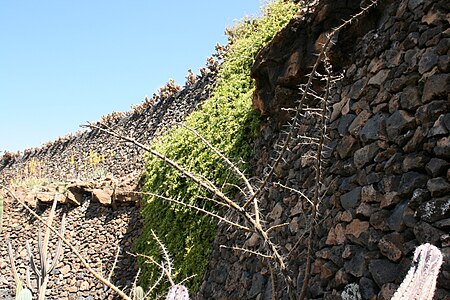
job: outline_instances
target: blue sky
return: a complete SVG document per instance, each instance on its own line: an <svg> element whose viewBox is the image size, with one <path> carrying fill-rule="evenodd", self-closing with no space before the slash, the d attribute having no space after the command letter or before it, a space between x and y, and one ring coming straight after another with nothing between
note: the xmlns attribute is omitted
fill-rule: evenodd
<svg viewBox="0 0 450 300"><path fill-rule="evenodd" d="M192 1L134 0L127 1L83 0L76 1L60 0L2 0L0 5L0 151L15 151L37 146L80 129L78 125L95 120L113 111L129 111L131 105L140 103L146 95L151 95L171 78L182 85L189 67L195 72L205 64L206 58L214 52L214 46L217 42L226 43L224 29L246 15L257 16L262 0L196 0Z"/></svg>

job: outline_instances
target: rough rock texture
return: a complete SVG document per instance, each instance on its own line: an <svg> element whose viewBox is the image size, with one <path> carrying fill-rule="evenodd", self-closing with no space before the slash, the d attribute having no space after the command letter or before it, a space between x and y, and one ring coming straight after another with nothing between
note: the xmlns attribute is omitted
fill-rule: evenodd
<svg viewBox="0 0 450 300"><path fill-rule="evenodd" d="M46 177L63 180L77 178L91 178L96 177L100 174L111 174L118 178L123 177L131 173L139 174L142 170L143 164L143 151L130 143L119 143L117 139L97 130L97 129L84 131L50 143L41 148L25 150L20 156L12 158L6 155L0 158L0 182L5 183L10 180L21 179L21 175L27 176L39 175L39 177ZM187 115L193 111L198 104L209 97L215 76L215 70L199 78L195 83L187 86L176 94L160 100L153 105L143 110L135 110L121 118L113 119L107 122L108 126L119 132L127 135L144 144L148 144L157 136L178 122L182 121Z"/></svg>
<svg viewBox="0 0 450 300"><path fill-rule="evenodd" d="M409 269L415 247L423 243L430 243L439 247L445 258L438 280L435 299L448 299L450 282L450 201L449 197L450 163L450 81L448 0L384 0L374 9L340 33L329 55L334 71L343 73L344 78L332 89L326 147L323 153L322 195L316 224L308 299L390 299ZM261 128L261 136L255 143L255 169L251 171L253 178L263 178L277 153L277 147L283 140L286 121L291 117L290 111L282 109L295 107L299 96L298 85L305 83L316 54L330 29L360 10L361 0L342 1L322 0L312 10L291 21L258 56L252 71L257 87L252 104L266 118ZM263 254L266 246L257 236L221 226L215 240L208 270L197 298L204 299L271 299L274 292L279 300L287 298L283 280L277 275L272 282L271 270L266 261L249 254L221 247L244 246ZM63 178L96 171L93 165L114 174L118 178L142 167L141 153L131 145L120 145L105 135L95 131L87 131L68 140L57 142L13 160L4 157L1 166L2 181L13 179L21 168L32 172L41 162L53 176ZM80 206L70 211L69 218L72 224L68 231L81 249L99 266L100 262L109 269L114 255L113 241L118 241L126 252L139 226L136 207L104 207L81 197ZM287 225L275 227L269 234L285 258L298 295L304 278L310 207L298 194L276 185L269 185L259 202L262 215L267 217L265 226ZM200 101L208 96L212 78L209 74L193 86L143 112L130 115L113 124L140 140L149 142L160 129L183 117ZM313 115L305 114L294 131L294 143L284 158L285 163L276 168L273 180L310 196L315 187L314 162L311 158L311 147L300 143L299 136L317 133L317 122ZM97 282L86 275L74 258L68 254L50 286L59 287L61 282L68 285L68 290L58 291L58 299L106 298ZM5 232L14 240L19 257L24 258L23 243L37 223L11 204ZM131 258L124 255L115 275L120 286L129 286L135 266ZM0 296L11 281L4 244L0 244ZM108 201L104 190L92 189L99 201ZM315 108L319 101L310 98L305 105ZM313 81L313 88L317 91L324 86L320 81ZM101 153L106 155L101 164L93 164Z"/></svg>
<svg viewBox="0 0 450 300"><path fill-rule="evenodd" d="M327 148L324 154L322 182L324 186L314 240L312 274L306 299L390 299L408 270L415 247L428 242L438 246L444 255L444 262L438 279L435 299L448 299L450 283L450 250L448 233L450 229L449 138L450 85L448 60L450 40L448 0L403 0L399 1L383 1L363 18L340 33L330 57L334 70L345 75L331 92ZM299 98L298 85L305 83L325 32L359 9L360 1L325 1L319 1L312 14L292 20L258 56L251 72L258 86L254 96L254 107L267 119L262 128L262 137L255 143L256 165L253 176L262 178L277 155L275 150L284 138L286 120L292 116L287 108L295 107ZM244 246L264 254L266 247L262 241L224 226L220 230L215 242L209 270L199 296L203 299L272 299L272 282L270 269L266 261L243 252L228 250L219 246ZM304 279L309 206L299 195L276 185L269 185L260 202L260 210L266 217L268 227L285 223L289 225L271 230L271 237L285 257L298 294ZM293 143L281 166L276 169L274 181L311 195L315 185L313 164L310 159L311 147ZM305 114L294 134L310 134L315 130L314 121ZM287 299L284 282L278 275L275 282L278 299ZM309 99L304 105L317 108L317 101ZM313 89L317 91L322 85L315 81Z"/></svg>
<svg viewBox="0 0 450 300"><path fill-rule="evenodd" d="M360 1L354 0L350 1L320 1L313 14L307 16L307 23L301 18L294 18L284 31L273 39L270 46L261 50L252 69L252 75L256 80L257 87L254 97L253 106L264 116L275 116L282 122L286 121L286 116L282 109L293 106L298 97L298 84L302 83L310 71L309 67L313 64L316 58L315 54L320 50L321 44L325 39L326 33L336 26L340 25L343 19L359 11ZM371 13L364 21L364 26L351 26L344 30L340 36L339 45L333 48L332 56L335 68L339 69L348 64L351 57L347 54L354 51L356 39L364 33L375 27L380 9ZM354 86L350 94L354 97L358 97L362 86L367 84L367 79L362 79Z"/></svg>
<svg viewBox="0 0 450 300"><path fill-rule="evenodd" d="M135 258L127 253L133 251L132 246L142 227L138 197L131 192L139 191L139 182L143 166L144 152L130 144L119 143L117 139L96 130L89 130L53 142L41 148L27 150L19 156L4 155L0 160L0 190L10 182L19 183L21 187L14 192L40 215L44 216L48 214L49 206L56 194L60 203L57 210L58 222L63 211L67 211L66 232L65 237L77 248L94 269L108 276L113 264L119 246L120 250L117 263L112 275L111 281L128 293L133 283L138 269ZM163 99L144 110L136 110L121 117L109 120L107 125L145 144L149 143L166 129L181 121L203 101L209 97L215 77L216 70L213 65L207 73L177 93ZM25 248L25 241L29 239L36 250L38 222L16 203L11 199L5 199L3 230L0 235L0 299L6 299L13 295L15 286L10 267L5 240L11 240L17 257L16 263L24 279L27 255ZM47 299L81 300L86 299L117 299L117 295L106 289L84 268L76 257L64 246L64 254L49 282ZM43 179L51 179L43 187L39 182ZM56 245L57 241L54 237L49 244Z"/></svg>
<svg viewBox="0 0 450 300"><path fill-rule="evenodd" d="M103 206L99 203L91 201L89 197L84 198L81 206L62 205L58 206L53 226L58 229L62 214L67 212L65 236L79 251L95 270L102 273L107 277L112 268L118 247L120 247L118 260L111 278L112 282L122 288L131 287L138 268L134 257L130 256L126 251L132 251L133 242L139 234L142 227L141 219L138 206L119 206L115 209ZM16 203L7 198L3 224L3 229L0 246L0 296L4 290L4 299L12 295L15 288L14 279L11 272L6 241L10 240L14 248L16 265L23 281L25 278L25 272L28 261L25 245L27 240L31 241L31 246L37 260L37 239L38 221ZM115 295L109 291L82 266L76 256L64 245L62 259L51 276L47 291L47 299L116 299ZM35 211L42 217L47 217L49 210L47 204L38 202ZM55 235L51 235L49 246L50 252L53 257L57 239ZM37 284L32 280L32 285Z"/></svg>

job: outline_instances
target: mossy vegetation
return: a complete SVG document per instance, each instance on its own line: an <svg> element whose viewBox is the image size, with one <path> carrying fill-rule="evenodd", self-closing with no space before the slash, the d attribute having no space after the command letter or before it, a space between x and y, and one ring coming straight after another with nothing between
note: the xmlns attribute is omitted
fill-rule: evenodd
<svg viewBox="0 0 450 300"><path fill-rule="evenodd" d="M250 70L257 52L272 39L275 33L291 19L297 8L292 2L276 1L266 5L263 9L263 15L256 19L244 19L228 31L231 50L227 53L217 76L217 80L212 97L204 102L200 108L186 119L185 124L199 133L244 170L251 153L251 142L256 137L259 120L251 108L251 99L254 89L254 82L250 77ZM173 276L177 282L195 274L196 276L185 283L191 293L195 293L198 289L206 268L217 226L215 221L203 215L153 197L147 197L142 210L144 225L143 231L135 246L136 252L150 256L160 261L160 251L151 235L152 228L172 255L175 269ZM227 183L235 183L235 179L226 165L195 136L185 128L180 127L170 131L151 145L154 149L172 159L188 170L206 177L232 196L233 191ZM145 177L144 192L149 192L195 204L210 210L216 209L212 204L201 197L209 196L204 191L156 158L148 156ZM151 286L158 278L161 271L157 266L141 263L142 271L141 286ZM160 285L159 294L166 290L168 286Z"/></svg>

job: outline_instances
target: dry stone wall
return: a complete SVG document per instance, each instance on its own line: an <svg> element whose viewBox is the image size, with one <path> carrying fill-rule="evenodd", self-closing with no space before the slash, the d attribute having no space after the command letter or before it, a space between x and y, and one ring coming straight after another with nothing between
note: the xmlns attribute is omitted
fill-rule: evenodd
<svg viewBox="0 0 450 300"><path fill-rule="evenodd" d="M128 253L133 251L133 243L140 233L142 226L139 204L132 195L123 203L119 203L117 190L113 197L118 203L103 203L94 192L99 191L104 194L114 186L121 190L135 189L143 169L144 153L131 144L119 143L119 140L96 130L90 130L48 144L42 148L27 150L20 156L3 156L0 165L0 187L7 186L11 181L22 185L14 191L21 199L26 201L39 215L46 217L49 212L49 204L44 202L52 201L54 192L68 195L67 189L76 198L71 201L62 200L67 203L58 206L54 226L58 229L63 212L67 214L65 236L79 251L93 269L107 277L111 274L111 281L128 294L138 272L137 259ZM177 93L163 99L144 109L137 109L127 114L119 114L120 118L106 118L107 125L117 131L133 138L142 143L147 144L167 129L181 121L199 105L210 96L215 77L216 67L210 66L207 72L201 77L191 81L186 87ZM15 252L16 264L23 281L28 260L25 244L29 240L37 258L37 234L39 222L11 198L5 198L3 228L0 237L0 299L13 299L15 285L8 256L7 241L11 241ZM118 299L117 295L107 289L84 268L76 257L65 247L61 260L50 277L47 292L47 299L85 300L92 299ZM55 182L42 187L38 186L30 189L29 185L44 179ZM53 234L49 246L53 255L58 240ZM112 268L118 252L116 266ZM36 282L32 280L32 287L36 287Z"/></svg>
<svg viewBox="0 0 450 300"><path fill-rule="evenodd" d="M134 172L138 175L142 171L143 163L143 151L130 143L119 143L119 140L97 130L89 130L52 142L41 148L26 150L20 156L11 158L5 155L0 162L0 179L4 183L12 179L34 175L62 180L76 178L90 178L107 173L119 178ZM175 94L160 100L153 105L143 109L135 110L121 118L112 118L105 124L118 132L131 137L144 144L148 144L159 134L168 128L181 121L200 103L209 97L215 75L215 69L207 73L194 82Z"/></svg>
<svg viewBox="0 0 450 300"><path fill-rule="evenodd" d="M139 234L142 226L138 208L134 206L121 206L115 209L103 206L87 197L82 205L78 207L63 205L58 208L53 226L59 230L61 217L66 212L66 228L64 236L81 254L88 262L93 269L102 274L107 278L111 272L111 281L121 288L128 289L132 286L138 267L134 257L127 253L132 250L133 243ZM29 265L25 242L29 241L36 260L38 261L37 236L39 222L24 209L14 202L6 200L2 236L0 246L0 299L14 299L15 282L11 270L6 241L11 241L15 255L15 263L21 278L25 282L27 265ZM64 250L61 259L50 277L46 297L48 299L74 300L93 299L117 299L116 295L107 289L82 266L77 257L64 245ZM44 219L49 213L48 205L38 204L35 210ZM49 245L50 258L54 256L58 240L53 233ZM36 295L36 282L32 274L32 291ZM117 252L118 258L114 271L112 271Z"/></svg>
<svg viewBox="0 0 450 300"><path fill-rule="evenodd" d="M307 299L390 299L409 269L415 248L424 242L436 245L445 257L437 283L435 299L450 299L450 97L450 52L449 1L403 0L399 1L383 1L372 11L340 33L336 44L331 50L331 64L345 76L332 91L330 108L327 147L323 154L323 193L318 212L311 273ZM290 114L281 108L294 107L299 97L298 84L304 83L324 33L359 10L360 1L320 1L312 14L292 21L258 56L252 74L258 82L253 104L267 119L262 128L262 136L255 144L257 166L252 176L263 178L283 138L284 125ZM265 244L253 235L236 231L224 225L216 238L208 272L199 295L203 299L273 299L273 290L279 299L287 299L285 284L279 277L272 286L271 272L267 262L253 255L220 247L242 246L264 254ZM260 207L269 227L285 223L289 224L272 230L272 238L286 259L298 295L304 279L310 208L299 195L276 185L272 185L265 191ZM284 158L286 163L276 170L275 181L309 195L315 186L313 161L307 157L311 147L297 143ZM295 132L297 136L317 132L315 119L305 114ZM317 102L310 100L306 105L316 108Z"/></svg>
<svg viewBox="0 0 450 300"><path fill-rule="evenodd" d="M335 71L343 73L344 77L332 91L329 118L327 149L324 153L322 182L324 186L314 240L312 274L307 299L390 299L409 268L415 247L427 242L437 245L444 255L444 262L438 280L435 299L449 299L450 273L450 98L449 10L447 0L382 0L377 7L341 32L329 55ZM291 21L258 56L252 71L257 87L254 97L254 107L266 118L261 128L261 136L255 143L254 178L263 178L277 153L276 148L284 139L285 125L290 116L286 107L294 107L299 96L298 85L303 83L327 32L358 11L363 3L358 0L340 1L322 0L308 13ZM109 136L93 130L24 154L12 160L6 157L2 160L0 173L3 184L24 170L30 172L39 169L39 175L62 179L87 176L101 170L120 178L134 170L142 171L142 153L133 146L120 144ZM281 299L287 298L284 282L278 277L271 280L271 269L265 261L250 254L219 247L241 245L253 250L264 252L264 243L255 236L221 226L215 241L209 268L197 299L271 299L274 295ZM138 207L103 207L94 202L85 201L79 208L65 207L69 210L69 235L98 268L111 268L115 242L122 247L118 270L112 277L121 287L129 286L136 269L133 258L123 254L139 231ZM272 237L285 256L298 293L304 279L309 207L297 194L272 184L263 194L260 205L268 227L288 223L271 231ZM161 130L186 116L196 105L209 96L214 76L210 73L176 95L144 111L129 115L109 125L147 143ZM50 285L52 296L61 299L103 299L113 297L87 275L68 252ZM315 186L313 161L307 157L311 148L298 142L284 158L286 163L276 169L275 181L309 194ZM37 223L13 203L8 203L5 232L14 242L20 261L20 269L24 267L24 239L32 239ZM0 249L0 294L12 290L5 244ZM317 129L317 122L312 115L305 115L295 130L297 136L314 133ZM318 102L310 100L306 105L314 108ZM314 82L314 88L320 89L320 82Z"/></svg>

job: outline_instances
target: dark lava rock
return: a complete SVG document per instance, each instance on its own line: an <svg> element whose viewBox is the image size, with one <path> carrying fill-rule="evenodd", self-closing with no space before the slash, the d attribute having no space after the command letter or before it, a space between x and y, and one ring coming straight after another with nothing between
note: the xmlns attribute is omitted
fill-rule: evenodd
<svg viewBox="0 0 450 300"><path fill-rule="evenodd" d="M433 99L441 97L447 97L450 89L450 74L438 74L430 77L426 82L423 90L422 101L424 103L428 102Z"/></svg>
<svg viewBox="0 0 450 300"><path fill-rule="evenodd" d="M367 184L372 184L376 183L380 181L380 173L379 173L372 172L367 175Z"/></svg>
<svg viewBox="0 0 450 300"><path fill-rule="evenodd" d="M444 233L444 232L436 228L425 222L418 222L414 228L413 230L415 235L417 239L421 244L425 243L436 244L439 242L440 238Z"/></svg>
<svg viewBox="0 0 450 300"><path fill-rule="evenodd" d="M438 158L432 158L427 164L425 168L428 174L432 177L436 177L445 174L445 173L450 166L450 163L449 163L445 160Z"/></svg>
<svg viewBox="0 0 450 300"><path fill-rule="evenodd" d="M384 170L389 173L393 173L397 174L401 173L402 167L402 163L403 157L401 153L396 153L393 155L387 160L385 165L384 166Z"/></svg>
<svg viewBox="0 0 450 300"><path fill-rule="evenodd" d="M361 168L368 163L373 161L374 158L376 154L380 148L377 142L374 142L354 152L354 163L357 168Z"/></svg>
<svg viewBox="0 0 450 300"><path fill-rule="evenodd" d="M415 118L407 112L403 110L397 110L387 119L386 124L386 129L388 137L390 141L394 141L404 132L408 129L414 128L415 124Z"/></svg>
<svg viewBox="0 0 450 300"><path fill-rule="evenodd" d="M404 215L408 205L408 199L405 199L400 203L396 206L394 210L387 220L386 223L389 228L390 229L399 232L403 230L405 226L404 221Z"/></svg>
<svg viewBox="0 0 450 300"><path fill-rule="evenodd" d="M416 189L420 188L424 188L426 186L428 179L429 178L425 175L417 172L412 171L404 174L402 176L399 187L399 191L401 195L407 195L411 193Z"/></svg>
<svg viewBox="0 0 450 300"><path fill-rule="evenodd" d="M428 156L422 153L413 153L408 155L404 158L404 159L402 163L402 169L405 173L406 172L413 170L422 170L427 162L430 160Z"/></svg>
<svg viewBox="0 0 450 300"><path fill-rule="evenodd" d="M403 48L406 49L410 49L417 45L420 35L418 32L411 32L405 39L402 44Z"/></svg>
<svg viewBox="0 0 450 300"><path fill-rule="evenodd" d="M435 36L441 33L442 31L442 26L438 26L436 27L431 27L423 32L420 37L419 40L419 46L421 49L424 45L425 47L426 42L430 40Z"/></svg>
<svg viewBox="0 0 450 300"><path fill-rule="evenodd" d="M429 131L427 136L429 137L442 136L448 136L449 132L444 122L445 122L445 115L441 114L438 118L434 123L432 128Z"/></svg>
<svg viewBox="0 0 450 300"><path fill-rule="evenodd" d="M384 193L393 192L397 191L399 188L401 180L402 177L398 175L384 175L379 184L379 188L380 192Z"/></svg>
<svg viewBox="0 0 450 300"><path fill-rule="evenodd" d="M366 277L362 277L359 282L361 297L362 295L362 299L367 300L372 299L377 296L378 290L378 289L374 281Z"/></svg>
<svg viewBox="0 0 450 300"><path fill-rule="evenodd" d="M353 162L353 158L350 158L344 161L342 160L336 160L338 161L334 162L330 169L331 173L343 176L351 176L355 174L356 170L355 166Z"/></svg>
<svg viewBox="0 0 450 300"><path fill-rule="evenodd" d="M447 130L450 131L450 113L448 113L444 115L443 119L443 123L444 123Z"/></svg>
<svg viewBox="0 0 450 300"><path fill-rule="evenodd" d="M360 201L361 197L361 187L356 187L358 188L355 188L351 191L341 196L340 200L341 202L342 207L347 210L349 210L356 207Z"/></svg>
<svg viewBox="0 0 450 300"><path fill-rule="evenodd" d="M388 90L389 91L395 93L399 92L404 88L407 86L416 84L419 79L420 79L420 75L418 74L410 73L412 74L400 76L393 79L390 85L385 85L385 86Z"/></svg>
<svg viewBox="0 0 450 300"><path fill-rule="evenodd" d="M349 133L355 136L357 136L362 127L363 126L364 126L370 117L371 115L371 113L366 110L364 110L359 113L350 125L348 129Z"/></svg>
<svg viewBox="0 0 450 300"><path fill-rule="evenodd" d="M444 158L450 158L450 137L447 136L442 138L437 141L436 145L433 149L434 154L439 157Z"/></svg>
<svg viewBox="0 0 450 300"><path fill-rule="evenodd" d="M228 273L227 266L223 264L222 266L213 271L214 273L214 277L216 282L220 284L226 283L225 282L228 276Z"/></svg>
<svg viewBox="0 0 450 300"><path fill-rule="evenodd" d="M450 70L450 55L446 54L448 55L443 55L439 57L438 64L439 69L443 72L444 72L448 73Z"/></svg>
<svg viewBox="0 0 450 300"><path fill-rule="evenodd" d="M338 182L340 182L339 186L339 190L343 192L348 192L352 190L357 187L357 176L355 175L348 177L341 178L343 179Z"/></svg>
<svg viewBox="0 0 450 300"><path fill-rule="evenodd" d="M360 250L353 253L350 260L345 262L344 265L345 270L352 275L356 277L360 277L364 275L367 269L367 263L365 259L365 253L366 252L361 249Z"/></svg>
<svg viewBox="0 0 450 300"><path fill-rule="evenodd" d="M433 197L438 197L443 196L449 193L450 191L450 183L448 183L446 179L442 177L437 177L439 178L435 178L428 180L427 184L427 188L430 192Z"/></svg>
<svg viewBox="0 0 450 300"><path fill-rule="evenodd" d="M323 264L320 270L320 278L323 280L329 281L330 280L334 277L335 273L338 271L338 267L331 261L329 261L324 264L324 266Z"/></svg>
<svg viewBox="0 0 450 300"><path fill-rule="evenodd" d="M380 211L373 213L370 217L370 225L371 225L376 229L378 229L384 231L388 229L387 226L386 221L390 214L390 211L386 210L380 210Z"/></svg>
<svg viewBox="0 0 450 300"><path fill-rule="evenodd" d="M402 109L407 110L414 110L422 104L419 96L419 92L416 86L409 86L405 88L405 90L401 93L400 98L400 105Z"/></svg>
<svg viewBox="0 0 450 300"><path fill-rule="evenodd" d="M353 146L357 145L357 141L354 137L350 135L345 135L339 142L336 148L336 149L341 159L349 157L351 153L354 149L355 147Z"/></svg>
<svg viewBox="0 0 450 300"><path fill-rule="evenodd" d="M339 134L342 136L346 135L348 133L348 129L350 125L356 117L356 115L352 114L348 114L343 116L342 116L339 121L338 130Z"/></svg>
<svg viewBox="0 0 450 300"><path fill-rule="evenodd" d="M377 114L370 118L360 131L359 134L360 140L365 143L372 142L377 140L385 136L386 136L386 122L387 114L383 113L377 113Z"/></svg>
<svg viewBox="0 0 450 300"><path fill-rule="evenodd" d="M320 282L318 281L314 281L311 285L309 289L309 291L311 295L313 298L317 298L323 295L324 294L324 290L321 286Z"/></svg>
<svg viewBox="0 0 450 300"><path fill-rule="evenodd" d="M416 110L415 117L417 121L421 124L426 124L430 122L434 122L439 115L448 111L449 105L450 105L448 100L443 100L439 99L441 100L435 100L430 102L425 105L421 106Z"/></svg>
<svg viewBox="0 0 450 300"><path fill-rule="evenodd" d="M368 79L366 78L362 78L354 83L351 87L350 91L348 95L350 98L351 99L359 99L362 93L368 82Z"/></svg>
<svg viewBox="0 0 450 300"><path fill-rule="evenodd" d="M422 220L430 223L434 222L450 217L450 196L445 197L431 200L426 202L419 206L416 212L417 217Z"/></svg>
<svg viewBox="0 0 450 300"><path fill-rule="evenodd" d="M381 290L378 296L378 299L381 300L387 300L392 299L393 296L398 288L398 285L397 285L393 283L386 283L388 284L384 284L381 288Z"/></svg>
<svg viewBox="0 0 450 300"><path fill-rule="evenodd" d="M252 284L248 295L252 298L256 297L258 294L262 292L264 285L265 281L266 281L264 276L259 273L258 273L254 275L252 280Z"/></svg>
<svg viewBox="0 0 450 300"><path fill-rule="evenodd" d="M390 283L395 281L397 279L399 268L397 264L393 263L386 259L378 259L372 260L369 264L369 270L374 280L380 288L386 283Z"/></svg>
<svg viewBox="0 0 450 300"><path fill-rule="evenodd" d="M425 129L421 126L420 126L416 128L412 137L403 148L403 149L406 153L410 153L416 151L421 148L423 142L426 135Z"/></svg>
<svg viewBox="0 0 450 300"><path fill-rule="evenodd" d="M403 250L402 244L404 241L403 236L398 233L394 232L385 236L379 241L378 246L382 254L390 260L394 262L398 262L402 257L402 248Z"/></svg>
<svg viewBox="0 0 450 300"><path fill-rule="evenodd" d="M438 62L439 56L436 52L435 49L430 48L425 51L425 52L422 56L419 62L419 67L418 69L420 74L422 74L432 69Z"/></svg>
<svg viewBox="0 0 450 300"><path fill-rule="evenodd" d="M446 218L446 219L441 220L434 223L432 224L438 228L443 229L443 230L447 228L447 231L449 227L450 229L450 218ZM447 235L447 238L443 238L447 241L448 241L448 245L444 245L444 241L443 243L443 247L449 247L450 245L450 235ZM442 241L442 236L441 239Z"/></svg>
<svg viewBox="0 0 450 300"><path fill-rule="evenodd" d="M409 204L408 206L413 209L417 209L421 204L429 200L431 196L430 195L429 191L426 189L419 189L421 188L414 190L412 197L409 202Z"/></svg>

